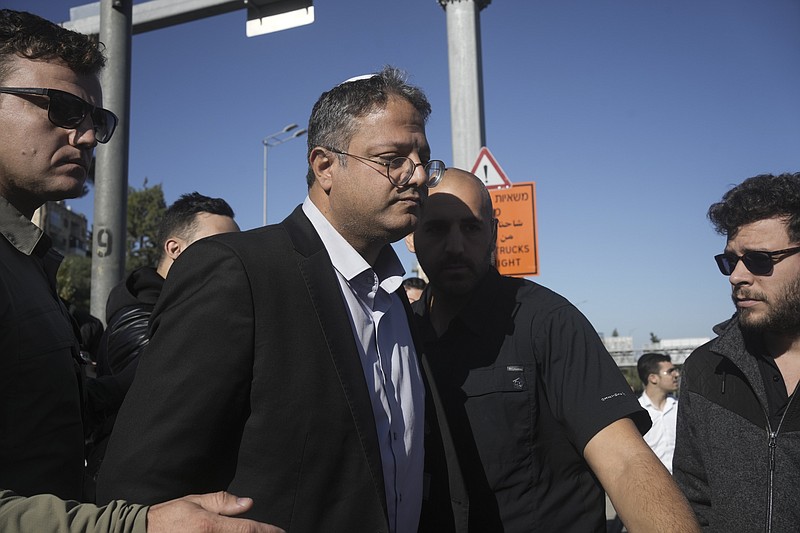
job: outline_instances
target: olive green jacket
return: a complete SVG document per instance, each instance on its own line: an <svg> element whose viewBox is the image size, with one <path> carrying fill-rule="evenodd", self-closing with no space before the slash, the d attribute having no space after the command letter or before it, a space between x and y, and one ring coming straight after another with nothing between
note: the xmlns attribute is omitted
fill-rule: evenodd
<svg viewBox="0 0 800 533"><path fill-rule="evenodd" d="M145 533L148 506L129 504L123 501L114 501L103 507L60 499L48 494L29 497L21 497L8 490L0 490L0 530L4 533L131 533Z"/></svg>

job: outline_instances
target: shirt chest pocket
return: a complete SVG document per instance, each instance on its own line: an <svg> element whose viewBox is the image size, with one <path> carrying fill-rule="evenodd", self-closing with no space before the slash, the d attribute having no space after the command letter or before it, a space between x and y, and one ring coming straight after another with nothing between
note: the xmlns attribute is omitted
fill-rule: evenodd
<svg viewBox="0 0 800 533"><path fill-rule="evenodd" d="M521 365L499 365L493 367L471 370L462 387L465 397L465 408L476 444L484 464L511 463L517 464L527 456L532 442L533 418L536 412L533 370Z"/></svg>
<svg viewBox="0 0 800 533"><path fill-rule="evenodd" d="M71 324L64 311L54 299L47 299L32 299L26 302L21 302L17 309L17 315L14 326L16 333L16 351L20 362L33 358L40 357L53 352L68 351L77 344Z"/></svg>

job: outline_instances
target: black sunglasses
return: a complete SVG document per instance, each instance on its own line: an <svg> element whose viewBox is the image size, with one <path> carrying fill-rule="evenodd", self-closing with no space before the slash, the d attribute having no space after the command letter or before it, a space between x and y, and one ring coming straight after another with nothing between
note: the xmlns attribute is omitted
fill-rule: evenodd
<svg viewBox="0 0 800 533"><path fill-rule="evenodd" d="M107 143L113 134L118 122L117 116L109 110L94 106L79 97L67 92L55 89L43 88L22 88L0 87L0 93L19 95L30 95L45 96L49 98L48 111L48 119L56 126L68 129L75 129L82 123L87 115L91 116L96 139L100 143Z"/></svg>
<svg viewBox="0 0 800 533"><path fill-rule="evenodd" d="M800 252L800 246L771 252L761 251L753 251L747 252L741 256L737 256L729 253L718 254L714 258L722 274L727 276L731 275L740 259L741 259L747 269L754 275L768 275L772 271L774 264L789 256ZM775 258L781 255L784 257Z"/></svg>

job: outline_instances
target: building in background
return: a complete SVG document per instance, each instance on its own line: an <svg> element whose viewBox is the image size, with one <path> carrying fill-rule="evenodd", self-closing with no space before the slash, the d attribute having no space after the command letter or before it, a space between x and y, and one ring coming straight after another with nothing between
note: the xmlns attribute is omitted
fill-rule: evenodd
<svg viewBox="0 0 800 533"><path fill-rule="evenodd" d="M634 354L633 341L633 336L613 336L607 337L600 333L601 340L608 351L612 356L619 367L636 367L636 358Z"/></svg>
<svg viewBox="0 0 800 533"><path fill-rule="evenodd" d="M673 364L680 367L692 351L710 340L710 338L692 338L664 339L644 344L641 349L633 349L633 336L604 336L601 332L600 336L603 343L622 372L631 387L637 394L641 393L643 386L637 372L636 365L639 357L644 353L653 352L666 354L670 356Z"/></svg>
<svg viewBox="0 0 800 533"><path fill-rule="evenodd" d="M34 212L32 222L40 228L52 239L54 248L64 256L77 255L88 257L91 251L91 235L88 228L88 222L85 215L75 212L63 201L47 202Z"/></svg>
<svg viewBox="0 0 800 533"><path fill-rule="evenodd" d="M687 357L697 348L702 345L711 340L708 336L703 338L692 338L664 339L654 343L648 343L643 346L642 353L651 352L663 353L669 355L673 364L678 365L682 365Z"/></svg>

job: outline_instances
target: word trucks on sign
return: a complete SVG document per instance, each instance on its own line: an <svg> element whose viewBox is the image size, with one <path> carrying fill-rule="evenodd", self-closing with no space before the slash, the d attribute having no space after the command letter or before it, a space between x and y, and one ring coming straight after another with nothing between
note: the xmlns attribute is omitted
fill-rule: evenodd
<svg viewBox="0 0 800 533"><path fill-rule="evenodd" d="M498 222L497 234L496 265L499 272L504 275L521 277L539 275L538 241L536 227L535 182L516 183L509 188L495 189L489 189L494 208L494 215Z"/></svg>

